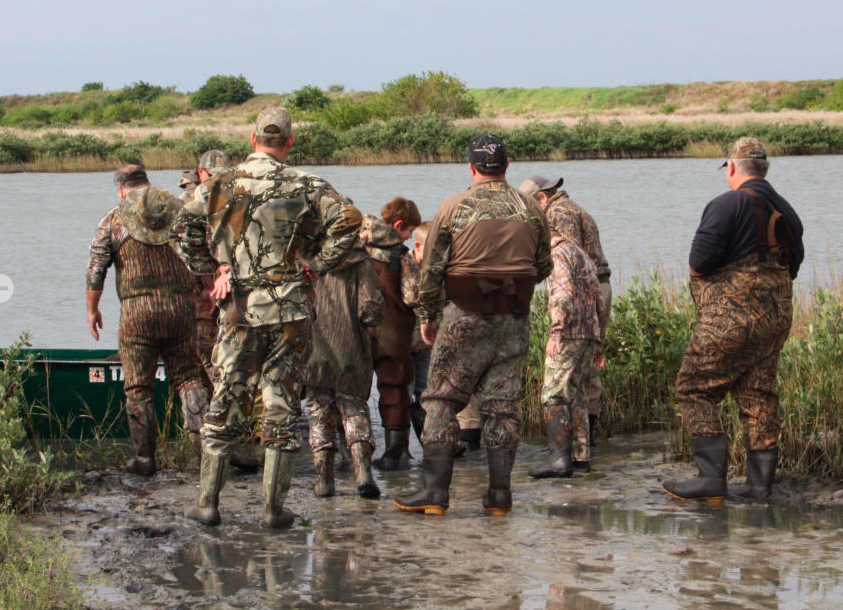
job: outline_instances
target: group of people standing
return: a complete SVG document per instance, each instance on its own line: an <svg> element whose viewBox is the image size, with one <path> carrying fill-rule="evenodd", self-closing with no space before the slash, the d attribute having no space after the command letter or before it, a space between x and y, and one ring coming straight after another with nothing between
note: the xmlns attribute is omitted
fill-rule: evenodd
<svg viewBox="0 0 843 610"><path fill-rule="evenodd" d="M185 175L183 204L168 192L150 185L142 166L125 166L114 175L121 202L98 223L87 277L88 325L95 338L102 323L98 305L107 266L115 263L121 308L119 347L126 374L127 413L136 454L126 469L144 475L155 473L154 364L160 354L179 398L200 464L200 497L185 515L212 526L220 522L219 499L228 463L249 469L258 465L239 444L251 437L256 403L261 410L258 433L265 450L263 475L264 525L273 528L290 525L294 514L283 505L303 439L298 424L303 387L310 428L309 443L318 478L313 493L322 497L335 494L334 455L346 442L360 497L380 497L371 469L406 467L411 427L423 445L423 486L395 494L394 502L400 510L438 514L447 511L455 456L485 438L490 483L481 503L494 515L511 510L510 476L519 440L522 369L529 345L531 301L536 283L547 281L550 324L542 399L547 417L548 458L528 471L533 478L565 477L590 468L591 435L599 412L602 347L611 302L610 273L594 219L561 192L562 180L533 176L516 189L505 181L510 156L499 137L485 133L472 140L466 155L472 186L444 201L431 222L423 222L415 202L398 196L384 205L380 218L362 215L352 202L319 177L283 164L295 140L288 112L272 107L259 113L250 139L255 152L234 168L219 150L203 154L195 176ZM774 450L775 360L789 329L789 285L802 259L800 223L792 209L763 179L746 197L753 222L735 225L735 216L707 223L708 205L691 255L696 287L712 274L732 288L703 298L694 292L698 308L710 300L718 304L712 328L692 340L677 388L701 474L695 481L664 485L667 492L679 498L710 499L725 495L725 461L718 460L722 434L704 403L714 407L728 390L740 387L748 397L746 413L763 422L763 434L752 428L753 460L768 463ZM738 339L723 332L723 310L745 305L733 296L747 289L754 310L739 320L764 348L763 363ZM377 460L367 403L375 374L386 447ZM736 144L727 163L730 178L746 151ZM715 373L730 354L728 377L714 383ZM734 231L745 231L746 248L734 248ZM747 482L753 493L768 484L755 477ZM694 268L695 254L704 250L705 268ZM412 251L403 244L415 235Z"/></svg>

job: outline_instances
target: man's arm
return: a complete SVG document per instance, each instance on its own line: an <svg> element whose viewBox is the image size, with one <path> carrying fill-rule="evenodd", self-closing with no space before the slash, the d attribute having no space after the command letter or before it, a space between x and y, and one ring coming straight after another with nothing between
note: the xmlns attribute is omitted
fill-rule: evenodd
<svg viewBox="0 0 843 610"><path fill-rule="evenodd" d="M551 253L550 236L550 232L546 217L538 208L536 208L537 214L536 219L539 236L536 253L536 261L537 273L536 284L550 276L554 268L554 264Z"/></svg>
<svg viewBox="0 0 843 610"><path fill-rule="evenodd" d="M102 294L102 290L96 290L86 289L87 318L89 331L95 340L99 341L99 334L97 329L103 327L101 314L98 307Z"/></svg>
<svg viewBox="0 0 843 610"><path fill-rule="evenodd" d="M312 256L306 251L311 249L304 247L308 267L319 276L323 276L345 260L358 238L362 221L362 215L352 202L328 186L318 201L321 218L321 226L316 246L318 250Z"/></svg>
<svg viewBox="0 0 843 610"><path fill-rule="evenodd" d="M551 357L558 353L563 341L563 333L571 316L574 306L574 281L569 261L561 252L555 252L552 273L548 278L546 284L548 292L548 310L551 322L548 333L548 340L546 352Z"/></svg>
<svg viewBox="0 0 843 610"><path fill-rule="evenodd" d="M416 312L422 325L435 324L441 303L441 295L451 251L452 236L448 220L444 216L441 209L445 206L440 206L440 210L435 216L426 239L418 295L418 307ZM422 327L422 338L429 344L426 336ZM435 337L435 329L432 336Z"/></svg>
<svg viewBox="0 0 843 610"><path fill-rule="evenodd" d="M101 296L108 267L113 263L113 246L111 237L112 223L118 208L116 206L98 222L95 234L90 246L90 257L86 275L86 296L87 320L89 331L96 341L100 340L97 328L102 328L102 317L98 307Z"/></svg>
<svg viewBox="0 0 843 610"><path fill-rule="evenodd" d="M729 205L724 199L724 194L709 203L704 210L693 240L689 258L689 266L692 271L692 276L698 276L710 273L722 265L735 231L735 204Z"/></svg>
<svg viewBox="0 0 843 610"><path fill-rule="evenodd" d="M384 310L384 300L378 277L370 262L367 260L359 265L358 276L358 318L365 327L376 327L382 323Z"/></svg>

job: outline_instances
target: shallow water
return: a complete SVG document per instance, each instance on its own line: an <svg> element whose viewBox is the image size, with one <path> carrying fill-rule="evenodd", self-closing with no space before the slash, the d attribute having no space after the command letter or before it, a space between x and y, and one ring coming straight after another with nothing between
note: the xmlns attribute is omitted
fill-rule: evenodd
<svg viewBox="0 0 843 610"><path fill-rule="evenodd" d="M11 277L16 288L12 300L0 304L0 345L7 345L24 329L30 329L35 346L57 348L99 348L87 332L84 297L84 274L88 259L88 247L98 220L117 203L110 172L78 174L0 174L0 273ZM677 277L685 277L690 242L705 203L727 189L723 172L716 170L720 162L710 159L654 159L636 160L513 163L507 175L514 185L534 174L565 177L564 189L596 218L616 288L632 276L657 267ZM843 242L837 237L843 224L843 197L838 185L843 181L843 156L781 157L773 160L769 177L774 186L795 206L805 225L806 261L799 279L802 287L828 283L843 259ZM431 219L442 199L469 186L467 166L463 164L354 167L327 166L308 169L329 180L339 191L349 195L364 212L376 214L390 197L401 194L417 201L424 219ZM116 349L119 308L112 279L108 279L101 306L104 320L101 346ZM151 171L152 184L176 190L180 171Z"/></svg>
<svg viewBox="0 0 843 610"><path fill-rule="evenodd" d="M83 496L63 514L53 516L51 527L81 546L75 557L80 570L87 575L106 575L106 596L90 591L93 608L108 607L107 597L126 596L120 607L205 608L492 608L613 609L694 608L839 609L843 598L843 509L814 509L800 503L796 490L782 490L771 506L730 504L723 509L671 500L659 489L662 479L691 474L691 465L663 463L664 436L655 434L602 441L595 456L595 472L567 480L531 481L526 469L543 455L540 446L522 444L513 473L514 510L504 517L486 516L479 501L487 478L484 451L475 452L455 465L450 507L444 518L399 512L389 499L397 490L420 480L419 470L376 474L385 498L369 502L355 497L350 473L338 474L338 497L319 500L312 495L313 469L302 453L287 504L299 516L291 530L268 532L260 528L260 476L233 474L221 497L222 527L201 527L178 516L195 494L195 478L166 472L147 482L125 476ZM121 492L121 482L135 486Z"/></svg>

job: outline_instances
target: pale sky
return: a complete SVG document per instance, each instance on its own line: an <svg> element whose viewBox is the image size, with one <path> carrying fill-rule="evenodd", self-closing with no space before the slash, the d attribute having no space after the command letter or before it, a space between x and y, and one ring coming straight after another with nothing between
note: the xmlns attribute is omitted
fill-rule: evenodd
<svg viewBox="0 0 843 610"><path fill-rule="evenodd" d="M822 0L749 2L613 1L564 2L560 1L444 0L270 1L264 0L187 2L156 0L121 2L110 0L80 0L73 2L30 0L4 5L0 57L0 95L76 91L87 81L101 81L111 90L138 80L191 92L213 74L243 74L258 92L288 92L310 83L324 88L335 83L356 90L378 90L383 83L413 72L440 70L455 74L470 87L606 86L726 80L793 80L843 77L843 3Z"/></svg>

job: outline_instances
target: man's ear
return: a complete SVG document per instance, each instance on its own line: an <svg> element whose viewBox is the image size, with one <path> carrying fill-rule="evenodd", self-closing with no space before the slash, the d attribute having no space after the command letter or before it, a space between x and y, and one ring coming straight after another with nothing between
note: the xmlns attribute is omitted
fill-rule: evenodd
<svg viewBox="0 0 843 610"><path fill-rule="evenodd" d="M257 148L256 135L253 131L250 138L250 139L253 149Z"/></svg>

